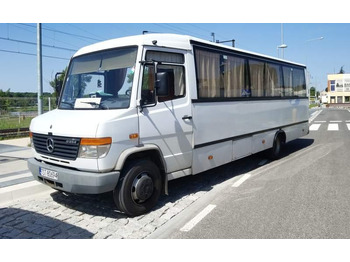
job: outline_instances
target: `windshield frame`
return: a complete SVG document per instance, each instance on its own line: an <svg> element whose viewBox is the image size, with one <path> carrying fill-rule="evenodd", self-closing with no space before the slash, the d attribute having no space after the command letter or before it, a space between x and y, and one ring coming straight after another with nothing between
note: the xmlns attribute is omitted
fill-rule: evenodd
<svg viewBox="0 0 350 262"><path fill-rule="evenodd" d="M131 99L134 87L136 74L137 60L139 51L139 47L136 45L132 45L128 46L123 46L100 50L93 52L86 53L81 55L72 57L70 61L68 69L63 84L59 99L57 108L64 110L105 110L122 109L129 108L131 104ZM124 104L116 107L112 106L104 105L105 100L103 99L110 96L110 94L104 93L105 86L103 89L102 99L99 95L98 100L96 96L91 96L87 97L85 92L85 97L78 97L81 92L81 86L79 86L79 91L77 92L77 96L71 95L72 99L68 101L64 99L65 97L65 92L69 87L69 81L71 77L76 76L81 77L84 75L102 75L106 72L120 69L127 69L124 77L124 81L122 85L117 92L121 91L124 87L125 83L128 83L130 85L128 89L127 99L124 99ZM99 55L102 57L107 54L111 54L124 51L124 50L133 53L133 57L134 61L130 62L133 65L130 67L111 69L102 71L97 70L90 72L81 73L77 74L72 74L73 67L75 62L83 58L87 58ZM114 97L114 101L111 102L115 103L119 98L117 93L117 98ZM86 104L86 108L80 104ZM76 103L79 98L80 102ZM103 60L101 57L101 65ZM127 82L128 78L131 82ZM76 106L78 103L81 106ZM132 74L132 75L129 79L128 77Z"/></svg>

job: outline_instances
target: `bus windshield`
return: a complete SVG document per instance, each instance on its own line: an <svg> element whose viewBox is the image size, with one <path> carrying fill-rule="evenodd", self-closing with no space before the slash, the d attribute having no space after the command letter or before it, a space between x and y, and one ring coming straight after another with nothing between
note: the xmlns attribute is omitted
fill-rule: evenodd
<svg viewBox="0 0 350 262"><path fill-rule="evenodd" d="M133 84L135 63L136 59L137 47L128 47L99 52L80 56L73 59L69 68L58 109L115 109L128 108L130 104L131 89Z"/></svg>

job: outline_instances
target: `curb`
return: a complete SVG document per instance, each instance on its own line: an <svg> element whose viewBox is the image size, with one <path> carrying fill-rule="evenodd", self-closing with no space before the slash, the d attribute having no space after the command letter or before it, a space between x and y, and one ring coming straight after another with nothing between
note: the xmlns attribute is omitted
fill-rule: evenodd
<svg viewBox="0 0 350 262"><path fill-rule="evenodd" d="M36 181L32 181L24 183L2 188L0 188L0 206L7 206L12 204L16 201L21 199L30 197L31 198L35 197L38 194L47 193L49 194L54 192L57 191L53 189Z"/></svg>

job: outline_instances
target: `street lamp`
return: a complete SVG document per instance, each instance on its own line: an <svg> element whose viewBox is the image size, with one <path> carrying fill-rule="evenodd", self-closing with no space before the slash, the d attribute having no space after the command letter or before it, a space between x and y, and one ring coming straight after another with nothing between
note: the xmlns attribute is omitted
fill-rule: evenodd
<svg viewBox="0 0 350 262"><path fill-rule="evenodd" d="M282 44L278 46L277 47L277 53L279 58L279 49L282 49L282 58L284 58L284 51L283 50L288 47L286 44Z"/></svg>
<svg viewBox="0 0 350 262"><path fill-rule="evenodd" d="M284 49L288 47L286 46L288 45L284 44L283 25L283 23L281 23L281 45L277 46L277 50L278 56L279 58L279 49L282 49L282 60L284 57Z"/></svg>
<svg viewBox="0 0 350 262"><path fill-rule="evenodd" d="M323 40L324 38L322 35L321 37L312 39L306 40L306 42L316 41L319 40Z"/></svg>
<svg viewBox="0 0 350 262"><path fill-rule="evenodd" d="M308 59L307 54L308 56L307 45L308 47L307 43L314 41L323 40L324 38L322 35L321 37L310 39L305 41L306 51L306 59L305 63L307 67L308 63L307 57Z"/></svg>

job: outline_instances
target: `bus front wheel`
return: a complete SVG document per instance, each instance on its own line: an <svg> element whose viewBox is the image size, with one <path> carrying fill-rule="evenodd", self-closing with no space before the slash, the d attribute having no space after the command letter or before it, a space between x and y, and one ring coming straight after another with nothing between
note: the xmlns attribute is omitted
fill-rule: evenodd
<svg viewBox="0 0 350 262"><path fill-rule="evenodd" d="M156 204L161 193L162 185L161 175L158 167L150 160L137 160L129 163L122 173L122 176L113 192L114 202L119 210L130 216L137 216L149 212Z"/></svg>

